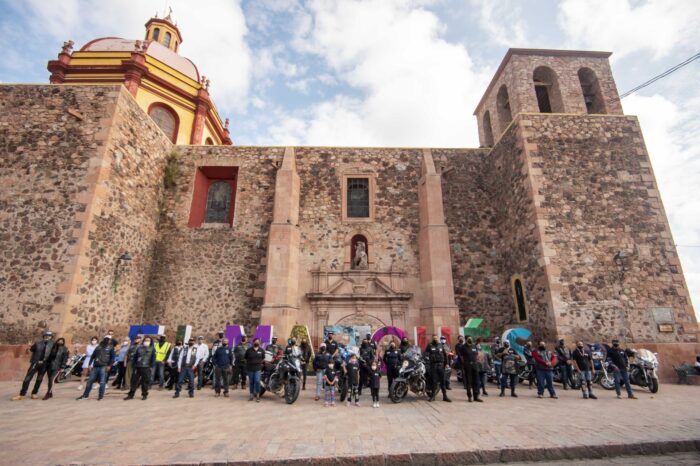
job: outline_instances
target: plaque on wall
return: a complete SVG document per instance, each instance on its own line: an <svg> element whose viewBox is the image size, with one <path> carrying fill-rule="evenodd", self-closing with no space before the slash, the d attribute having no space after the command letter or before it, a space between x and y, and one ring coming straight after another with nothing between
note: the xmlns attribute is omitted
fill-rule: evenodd
<svg viewBox="0 0 700 466"><path fill-rule="evenodd" d="M674 331L674 327L673 324L658 324L658 325L659 332L666 333L671 333Z"/></svg>
<svg viewBox="0 0 700 466"><path fill-rule="evenodd" d="M668 307L655 307L651 309L654 320L657 324L670 324L674 323L673 312L672 308Z"/></svg>

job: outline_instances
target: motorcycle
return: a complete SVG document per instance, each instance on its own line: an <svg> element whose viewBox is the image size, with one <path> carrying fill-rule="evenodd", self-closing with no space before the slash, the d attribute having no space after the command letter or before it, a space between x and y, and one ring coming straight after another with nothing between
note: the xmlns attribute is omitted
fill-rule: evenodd
<svg viewBox="0 0 700 466"><path fill-rule="evenodd" d="M576 367L572 365L572 373L573 383L571 388L576 390L581 388L581 378L580 373ZM555 367L553 374L553 382L558 383L563 383L565 375L564 371L562 371L561 367Z"/></svg>
<svg viewBox="0 0 700 466"><path fill-rule="evenodd" d="M59 383L70 381L73 376L80 377L82 370L83 361L85 360L86 354L82 353L77 353L72 356L70 356L66 364L66 367L59 370L55 377L54 382L58 384Z"/></svg>
<svg viewBox="0 0 700 466"><path fill-rule="evenodd" d="M272 361L266 361L265 366L261 380L261 396L268 390L284 398L287 404L293 404L297 399L299 395L301 386L300 381L301 370L300 351L297 351L290 354L286 354L280 357L273 358Z"/></svg>
<svg viewBox="0 0 700 466"><path fill-rule="evenodd" d="M402 402L410 391L419 396L428 395L427 391L428 383L428 375L426 371L426 365L420 352L416 346L406 351L403 357L403 361L399 369L399 373L398 377L394 379L389 389L389 394L392 402L397 403Z"/></svg>
<svg viewBox="0 0 700 466"><path fill-rule="evenodd" d="M614 378L608 362L606 360L606 348L601 344L599 348L592 344L592 353L593 367L595 372L592 383L598 383L604 390L614 390Z"/></svg>
<svg viewBox="0 0 700 466"><path fill-rule="evenodd" d="M631 350L632 357L630 361L629 372L630 383L636 385L646 388L652 393L657 393L659 388L659 384L657 372L658 364L657 355L646 349L639 350Z"/></svg>

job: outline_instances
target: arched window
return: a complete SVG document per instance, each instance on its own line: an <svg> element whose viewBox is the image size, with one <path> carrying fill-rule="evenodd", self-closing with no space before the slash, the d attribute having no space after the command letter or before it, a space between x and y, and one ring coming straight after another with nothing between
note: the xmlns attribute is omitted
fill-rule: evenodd
<svg viewBox="0 0 700 466"><path fill-rule="evenodd" d="M214 145L214 143L211 137L207 137L205 141L205 145Z"/></svg>
<svg viewBox="0 0 700 466"><path fill-rule="evenodd" d="M604 100L601 91L599 82L594 71L589 68L582 68L577 71L587 111L590 114L605 114L607 113Z"/></svg>
<svg viewBox="0 0 700 466"><path fill-rule="evenodd" d="M528 315L527 300L523 276L519 275L514 275L511 280L513 296L515 307L515 318L517 322L523 322L528 321L529 316Z"/></svg>
<svg viewBox="0 0 700 466"><path fill-rule="evenodd" d="M494 141L491 123L490 112L486 111L484 114L482 122L483 128L484 138L484 142L485 146L490 147L494 145Z"/></svg>
<svg viewBox="0 0 700 466"><path fill-rule="evenodd" d="M502 85L499 90L496 97L497 111L499 120L500 130L503 131L508 125L512 119L511 109L509 99L508 91L505 85Z"/></svg>
<svg viewBox="0 0 700 466"><path fill-rule="evenodd" d="M163 43L166 47L170 47L172 36L170 32L166 32L164 36L164 43Z"/></svg>
<svg viewBox="0 0 700 466"><path fill-rule="evenodd" d="M369 258L368 243L367 239L364 235L359 234L352 236L351 243L351 269L368 269ZM364 257L360 256L364 253Z"/></svg>
<svg viewBox="0 0 700 466"><path fill-rule="evenodd" d="M564 113L563 103L556 73L552 69L545 66L540 66L534 70L533 77L534 87L540 113Z"/></svg>
<svg viewBox="0 0 700 466"><path fill-rule="evenodd" d="M229 223L229 212L231 200L231 194L232 190L230 182L225 181L216 181L210 185L207 195L206 211L204 223Z"/></svg>
<svg viewBox="0 0 700 466"><path fill-rule="evenodd" d="M148 113L157 125L170 139L174 143L176 142L178 129L178 117L174 111L162 104L153 104L150 108Z"/></svg>
<svg viewBox="0 0 700 466"><path fill-rule="evenodd" d="M160 28L154 28L153 33L152 39L156 41L158 41L160 34Z"/></svg>

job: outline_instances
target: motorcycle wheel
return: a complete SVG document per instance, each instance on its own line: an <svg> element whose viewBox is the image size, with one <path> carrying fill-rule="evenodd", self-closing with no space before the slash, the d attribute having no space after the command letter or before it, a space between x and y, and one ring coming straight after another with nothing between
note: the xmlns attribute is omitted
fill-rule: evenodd
<svg viewBox="0 0 700 466"><path fill-rule="evenodd" d="M288 404L293 404L297 399L299 395L300 391L300 387L298 382L294 377L287 382L285 386L284 393L285 402Z"/></svg>
<svg viewBox="0 0 700 466"><path fill-rule="evenodd" d="M59 371L59 373L55 376L54 383L59 384L57 383L62 383L70 380L72 374L68 373L67 375L64 371Z"/></svg>
<svg viewBox="0 0 700 466"><path fill-rule="evenodd" d="M659 389L659 386L658 379L651 378L650 380L649 389L651 393L657 393Z"/></svg>
<svg viewBox="0 0 700 466"><path fill-rule="evenodd" d="M607 375L604 374L600 379L599 383L602 388L606 390L613 390L614 388L614 379L609 374Z"/></svg>
<svg viewBox="0 0 700 466"><path fill-rule="evenodd" d="M403 380L394 380L391 386L389 392L392 402L396 403L400 403L406 396L408 392L408 384Z"/></svg>

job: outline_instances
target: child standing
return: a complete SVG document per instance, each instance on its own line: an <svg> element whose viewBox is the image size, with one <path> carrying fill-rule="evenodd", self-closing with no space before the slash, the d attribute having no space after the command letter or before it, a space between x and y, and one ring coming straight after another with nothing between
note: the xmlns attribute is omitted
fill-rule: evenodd
<svg viewBox="0 0 700 466"><path fill-rule="evenodd" d="M359 406L360 375L360 364L356 355L352 354L346 365L347 377L348 390L347 407L351 406L354 397L355 406Z"/></svg>
<svg viewBox="0 0 700 466"><path fill-rule="evenodd" d="M372 362L369 376L370 382L370 386L373 404L373 408L379 408L379 394L381 374L376 362Z"/></svg>
<svg viewBox="0 0 700 466"><path fill-rule="evenodd" d="M335 395L337 383L337 373L333 366L329 365L326 369L323 378L325 389L325 400L324 407L328 407L329 405L333 407L335 406Z"/></svg>

